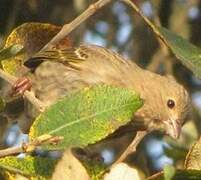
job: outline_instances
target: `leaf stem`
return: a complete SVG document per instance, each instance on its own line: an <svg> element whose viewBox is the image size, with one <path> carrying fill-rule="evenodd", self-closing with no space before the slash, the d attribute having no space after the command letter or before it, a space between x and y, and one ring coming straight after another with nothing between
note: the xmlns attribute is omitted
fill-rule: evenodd
<svg viewBox="0 0 201 180"><path fill-rule="evenodd" d="M110 2L112 1L110 0L100 0L95 3L90 5L86 10L71 22L71 23L63 25L63 26L59 33L50 40L41 50L42 51L51 48L53 46L68 35L71 32L83 22L91 16L98 10Z"/></svg>
<svg viewBox="0 0 201 180"><path fill-rule="evenodd" d="M35 97L32 91L25 91L24 96L25 97L41 112L44 111L45 107L46 107L45 104ZM0 70L0 77L12 85L13 84L16 82L17 78L4 71L1 68Z"/></svg>
<svg viewBox="0 0 201 180"><path fill-rule="evenodd" d="M142 18L151 29L157 36L159 40L160 39L167 47L169 47L166 41L157 28L157 26L156 26L145 16L143 14L139 8L137 7L135 3L134 3L130 0L123 0L123 1L134 9L136 13L142 17ZM160 43L161 45L161 42Z"/></svg>
<svg viewBox="0 0 201 180"><path fill-rule="evenodd" d="M37 138L33 141L27 144L23 143L22 144L21 146L17 147L11 147L6 149L0 150L0 158L3 157L7 156L14 155L22 153L28 153L33 152L36 148L42 144L46 143L49 144L55 144L62 140L64 138L59 136L54 136L48 135L44 134L46 135L42 135Z"/></svg>
<svg viewBox="0 0 201 180"><path fill-rule="evenodd" d="M44 46L40 51L50 48L61 40L65 37L78 26L88 18L92 15L98 10L110 2L112 0L100 0L95 3L90 5L81 15L74 19L71 23L67 24L64 25L61 30L56 36L52 38L52 40ZM44 103L42 102L34 96L33 92L29 91L25 91L24 96L37 108L40 112L44 111L45 107ZM7 73L0 69L0 77L2 78L11 84L13 84L16 82L17 78Z"/></svg>
<svg viewBox="0 0 201 180"><path fill-rule="evenodd" d="M133 140L127 148L120 157L116 160L112 166L113 166L125 160L127 156L136 151L136 148L141 141L148 133L147 131L137 131L137 133Z"/></svg>

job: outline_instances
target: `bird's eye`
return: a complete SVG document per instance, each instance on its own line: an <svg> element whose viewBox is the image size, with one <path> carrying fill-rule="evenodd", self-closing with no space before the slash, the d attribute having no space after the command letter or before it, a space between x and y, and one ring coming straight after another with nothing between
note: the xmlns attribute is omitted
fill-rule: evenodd
<svg viewBox="0 0 201 180"><path fill-rule="evenodd" d="M170 99L167 101L167 106L171 109L175 107L175 103L174 100Z"/></svg>

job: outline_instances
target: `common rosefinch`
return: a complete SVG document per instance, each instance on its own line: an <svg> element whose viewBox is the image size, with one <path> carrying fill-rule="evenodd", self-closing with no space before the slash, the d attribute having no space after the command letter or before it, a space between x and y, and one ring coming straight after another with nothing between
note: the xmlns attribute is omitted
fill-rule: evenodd
<svg viewBox="0 0 201 180"><path fill-rule="evenodd" d="M190 99L186 90L171 77L167 76L162 76L140 68L134 63L132 61L126 60L121 56L105 48L93 45L82 45L77 48L70 48L62 50L49 50L41 52L37 54L24 63L25 65L34 71L34 75L32 78L32 89L35 93L36 97L49 105L53 103L58 99L73 91L78 90L87 86L103 83L110 85L127 88L133 90L138 93L143 100L144 98L144 105L134 114L134 119L143 123L149 131L161 129L174 138L179 138L181 127L185 119L190 108Z"/></svg>

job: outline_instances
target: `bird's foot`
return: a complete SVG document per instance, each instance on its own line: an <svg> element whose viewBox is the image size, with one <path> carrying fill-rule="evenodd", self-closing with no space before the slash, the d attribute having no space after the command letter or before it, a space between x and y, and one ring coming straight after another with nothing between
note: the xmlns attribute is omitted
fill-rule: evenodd
<svg viewBox="0 0 201 180"><path fill-rule="evenodd" d="M21 77L17 79L17 80L12 87L12 93L10 94L15 95L21 94L22 96L26 90L30 90L32 86L30 79L29 79L26 77Z"/></svg>

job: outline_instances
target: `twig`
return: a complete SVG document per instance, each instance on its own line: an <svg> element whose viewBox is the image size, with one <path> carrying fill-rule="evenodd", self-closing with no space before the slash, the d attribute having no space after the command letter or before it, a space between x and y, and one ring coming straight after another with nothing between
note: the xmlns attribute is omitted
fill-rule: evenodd
<svg viewBox="0 0 201 180"><path fill-rule="evenodd" d="M41 50L42 51L50 48L56 44L61 40L64 38L72 31L83 22L92 15L98 10L110 2L112 0L99 0L99 1L95 3L90 5L85 11L71 22L72 23L66 24L64 25L61 30L56 36L52 38L52 40L45 45Z"/></svg>
<svg viewBox="0 0 201 180"><path fill-rule="evenodd" d="M145 16L143 14L137 6L130 0L122 0L134 9L136 13L142 17L142 18L146 23L152 30L157 36L158 41L163 53L164 58L161 59L163 59L167 57L169 57L170 53L168 47L169 47L167 43L164 39L160 32L159 31L151 21ZM172 73L172 63L170 63L170 58L168 63L168 61L165 61L166 69L167 67L166 71L169 71L167 72ZM158 18L155 18L155 22L160 28L160 22ZM153 62L153 64L155 66L150 65L153 67L148 67L153 69L154 66L157 67L156 66L160 63L160 59L158 62L158 63Z"/></svg>
<svg viewBox="0 0 201 180"><path fill-rule="evenodd" d="M159 178L163 175L163 171L159 171L161 172L158 172L146 178L146 180L152 180L161 179Z"/></svg>
<svg viewBox="0 0 201 180"><path fill-rule="evenodd" d="M29 91L25 91L24 96L25 97L41 112L44 111L45 107L44 103L43 103L38 99L34 96L33 92ZM1 68L0 71L0 77L6 81L11 84L14 84L16 82L17 78L4 71Z"/></svg>
<svg viewBox="0 0 201 180"><path fill-rule="evenodd" d="M111 1L112 0L99 0L99 1L89 6L81 15L74 19L71 23L67 24L64 25L59 33L48 43L43 47L41 51L52 47L53 46L65 37L73 30L89 17L94 14L97 10L101 8ZM24 96L37 108L40 112L44 111L45 107L44 103L43 103L34 96L33 92L29 91L25 91ZM14 84L17 79L16 78L16 77L10 75L2 70L0 70L0 77L2 78L11 84Z"/></svg>
<svg viewBox="0 0 201 180"><path fill-rule="evenodd" d="M89 6L81 15L74 19L71 23L67 24L64 25L59 33L48 43L41 49L41 51L52 47L53 46L65 37L78 26L97 11L98 10L110 2L112 0L99 0L99 1ZM1 150L0 151L0 157L2 157L10 155L15 155L15 154L31 152L35 150L37 146L39 146L44 143L56 143L64 138L60 137L53 137L50 135L44 135L39 137L35 140L34 141L27 144L22 144L22 146L18 147L13 147ZM29 91L25 91L24 95L39 111L43 111L45 109L45 105L39 100L34 96L33 92ZM0 77L11 84L13 84L16 82L17 78L11 75L0 69Z"/></svg>
<svg viewBox="0 0 201 180"><path fill-rule="evenodd" d="M158 37L162 39L160 40L163 40L163 38L161 38L161 34L160 33L155 27L149 19L145 16L143 14L140 10L135 4L136 3L134 3L130 0L123 0L123 1L133 8L136 12L136 13L140 15L146 23L147 25L148 23L149 27L151 27L152 30L156 33Z"/></svg>
<svg viewBox="0 0 201 180"><path fill-rule="evenodd" d="M73 30L89 17L94 14L97 10L101 8L111 1L112 0L99 0L99 1L89 6L81 15L74 19L71 23L67 24L64 25L59 33L48 43L41 49L41 51L52 47L53 46L65 37ZM40 112L44 111L45 107L44 103L43 103L34 96L33 92L29 91L25 91L24 96L37 108ZM13 76L7 73L2 70L0 70L0 77L2 78L11 84L14 84L17 79Z"/></svg>
<svg viewBox="0 0 201 180"><path fill-rule="evenodd" d="M21 146L17 147L13 147L1 150L0 151L0 158L3 157L11 155L14 155L22 153L28 153L33 152L36 148L42 144L46 143L47 144L55 144L62 140L63 138L63 137L47 135L41 135L43 136L39 136L38 138L31 142L27 144L23 143Z"/></svg>
<svg viewBox="0 0 201 180"><path fill-rule="evenodd" d="M23 148L21 147L10 147L12 148L8 148L6 149L0 150L0 157L4 157L8 155L12 155L19 154L22 152L23 152Z"/></svg>
<svg viewBox="0 0 201 180"><path fill-rule="evenodd" d="M156 28L154 24L145 16L143 14L137 6L130 0L121 0L123 1L133 8L137 14L141 16L142 18L151 29L157 36L159 40L160 45L161 45L163 51L166 53L167 53L169 52L165 52L169 50L165 47L168 46L166 47L169 47L168 43L166 41L163 36L158 29L159 28ZM166 46L164 46L162 45L161 44L162 43L166 45Z"/></svg>
<svg viewBox="0 0 201 180"><path fill-rule="evenodd" d="M115 162L113 165L114 167L114 165L119 163L125 160L127 156L136 151L136 148L141 141L144 137L144 136L148 134L148 132L146 131L138 131L132 142L131 142L127 148L123 153Z"/></svg>

